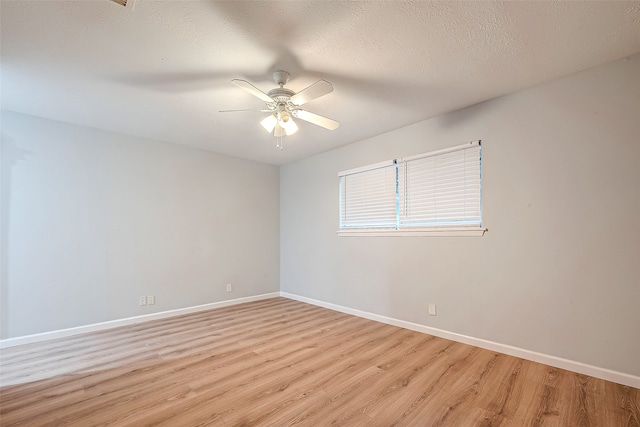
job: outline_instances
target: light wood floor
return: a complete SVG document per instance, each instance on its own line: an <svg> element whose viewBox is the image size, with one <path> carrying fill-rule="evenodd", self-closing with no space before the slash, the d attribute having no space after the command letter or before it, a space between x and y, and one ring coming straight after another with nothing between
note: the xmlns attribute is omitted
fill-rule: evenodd
<svg viewBox="0 0 640 427"><path fill-rule="evenodd" d="M640 390L438 338L282 298L276 298L99 332L1 350L0 425L5 426L22 425L127 426L245 426L334 425L357 426L640 426Z"/></svg>

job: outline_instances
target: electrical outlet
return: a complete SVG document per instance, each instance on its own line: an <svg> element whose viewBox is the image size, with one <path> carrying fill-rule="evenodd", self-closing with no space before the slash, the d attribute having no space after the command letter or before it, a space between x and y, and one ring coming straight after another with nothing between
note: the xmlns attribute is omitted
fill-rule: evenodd
<svg viewBox="0 0 640 427"><path fill-rule="evenodd" d="M232 284L230 283L226 285L226 291L228 292L232 292Z"/></svg>
<svg viewBox="0 0 640 427"><path fill-rule="evenodd" d="M147 296L147 304L150 305L154 305L155 303L155 296Z"/></svg>
<svg viewBox="0 0 640 427"><path fill-rule="evenodd" d="M139 305L142 306L147 305L147 300L146 296L140 296L139 299Z"/></svg>
<svg viewBox="0 0 640 427"><path fill-rule="evenodd" d="M436 304L429 304L428 307L428 314L432 316L437 316L437 313Z"/></svg>

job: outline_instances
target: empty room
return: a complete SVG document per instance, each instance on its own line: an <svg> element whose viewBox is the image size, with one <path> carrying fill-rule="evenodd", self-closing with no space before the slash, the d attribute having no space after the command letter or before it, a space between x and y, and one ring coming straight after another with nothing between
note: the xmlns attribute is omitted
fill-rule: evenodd
<svg viewBox="0 0 640 427"><path fill-rule="evenodd" d="M32 1L0 0L0 426L605 426L640 426L640 1L195 1L115 0Z"/></svg>

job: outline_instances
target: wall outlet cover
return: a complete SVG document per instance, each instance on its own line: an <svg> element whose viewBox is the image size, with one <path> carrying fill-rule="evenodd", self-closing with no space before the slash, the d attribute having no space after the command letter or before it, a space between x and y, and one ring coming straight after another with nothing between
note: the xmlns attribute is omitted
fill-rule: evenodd
<svg viewBox="0 0 640 427"><path fill-rule="evenodd" d="M437 314L436 304L429 304L428 307L428 314L432 316L436 316Z"/></svg>

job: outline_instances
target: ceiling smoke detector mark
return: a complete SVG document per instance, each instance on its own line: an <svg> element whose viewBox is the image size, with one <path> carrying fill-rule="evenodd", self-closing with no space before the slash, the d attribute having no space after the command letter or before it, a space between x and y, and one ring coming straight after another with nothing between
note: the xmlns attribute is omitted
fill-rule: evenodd
<svg viewBox="0 0 640 427"><path fill-rule="evenodd" d="M128 9L133 10L135 4L135 0L110 0L113 2L119 5L123 6Z"/></svg>

